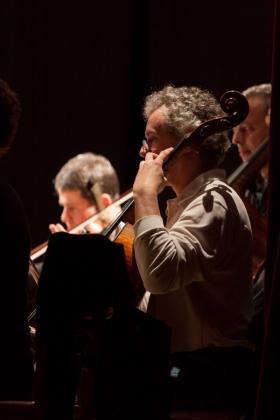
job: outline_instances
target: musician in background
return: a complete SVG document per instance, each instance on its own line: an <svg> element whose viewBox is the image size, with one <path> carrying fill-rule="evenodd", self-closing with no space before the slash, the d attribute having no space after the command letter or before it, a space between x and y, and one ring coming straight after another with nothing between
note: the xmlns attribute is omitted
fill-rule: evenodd
<svg viewBox="0 0 280 420"><path fill-rule="evenodd" d="M265 269L266 235L265 229L259 230L258 226L265 226L266 222L267 210L268 161L260 170L250 182L244 193L244 197L257 212L250 211L251 222L253 229L253 237L254 241L253 246L254 253L253 258L253 316L249 331L249 337L255 346L255 388L252 386L252 401L249 413L246 415L249 419L253 418L255 407L255 393L257 389L258 377L261 359L263 337L264 333L264 291ZM240 156L243 161L249 161L261 144L269 139L270 123L271 95L271 84L267 83L249 87L243 93L247 99L249 104L249 112L247 118L239 125L235 127L232 142L237 145Z"/></svg>
<svg viewBox="0 0 280 420"><path fill-rule="evenodd" d="M135 206L135 250L136 260L146 292L147 312L171 326L171 381L172 409L215 409L240 408L245 404L246 392L250 375L249 368L252 355L251 346L247 338L247 331L252 317L251 278L251 256L252 242L249 218L243 202L234 190L226 184L223 171L217 169L230 143L226 132L214 134L205 140L198 152L190 143L168 166L165 173L162 168L164 162L181 139L205 121L224 115L215 98L207 91L194 87L177 87L167 86L161 90L153 93L146 98L144 108L147 148L142 147L140 152L144 159L141 163L133 187ZM177 197L167 202L167 222L165 226L158 207L158 192L167 185L171 186Z"/></svg>
<svg viewBox="0 0 280 420"><path fill-rule="evenodd" d="M67 161L62 167L57 174L54 181L54 185L60 206L62 207L61 220L62 224L60 223L48 225L51 233L70 231L96 214L97 216L94 221L90 221L84 228L79 228L73 231L78 234L91 233L101 233L104 228L113 221L120 211L120 206L111 204L119 198L119 181L115 170L109 160L103 156L89 152L87 153L79 154ZM37 284L33 280L31 275L29 275L28 284L28 305L30 315L36 307ZM34 261L37 272L41 274L44 256L41 256ZM30 321L32 337L35 337L35 328L36 324L34 315ZM111 234L114 235L116 231Z"/></svg>
<svg viewBox="0 0 280 420"><path fill-rule="evenodd" d="M246 89L243 93L247 99L249 104L249 112L247 118L239 125L234 128L233 143L237 145L240 156L243 161L248 161L256 151L261 144L269 139L270 121L271 93L271 84L266 83L252 86ZM252 221L253 228L256 224L253 218L259 215L262 219L266 217L267 205L268 161L255 176L246 190L244 195L251 205L258 211L257 215L252 213ZM258 262L259 269L254 279L254 310L257 317L258 321L254 327L254 334L259 342L262 336L262 329L258 317L262 315L263 308L264 266L263 262ZM254 243L254 254L265 254L265 250L259 250L261 243L265 249L266 237L266 231L257 234L258 243ZM263 238L259 238L262 234Z"/></svg>
<svg viewBox="0 0 280 420"><path fill-rule="evenodd" d="M0 351L0 400L30 400L32 395L33 362L30 347L30 337L27 319L27 311L26 290L30 251L30 241L29 228L24 210L19 196L11 186L5 183L0 183L0 246L1 270L0 319L1 342ZM0 79L0 157L8 152L15 137L21 112L21 108L18 97L5 81Z"/></svg>
<svg viewBox="0 0 280 420"><path fill-rule="evenodd" d="M267 83L252 86L243 91L244 96L247 98L249 105L249 112L247 117L242 123L235 127L232 142L237 145L240 157L241 157L242 161L248 161L257 149L269 136L270 115L271 97L271 84ZM254 207L263 215L265 215L267 206L266 199L266 195L268 176L268 162L262 168L246 191L245 196Z"/></svg>
<svg viewBox="0 0 280 420"><path fill-rule="evenodd" d="M104 156L91 153L84 153L76 156L69 160L60 170L55 178L54 184L60 206L62 207L61 221L66 227L61 224L50 224L49 228L52 233L63 231L69 231L89 218L102 210L100 216L95 222L91 222L83 229L79 233L100 233L114 218L119 210L118 206L106 210L119 196L119 181L115 170L110 162Z"/></svg>

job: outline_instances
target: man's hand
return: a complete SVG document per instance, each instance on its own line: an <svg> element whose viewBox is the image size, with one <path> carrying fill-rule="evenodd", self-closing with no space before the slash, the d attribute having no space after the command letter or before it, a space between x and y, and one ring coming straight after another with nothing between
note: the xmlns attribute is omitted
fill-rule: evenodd
<svg viewBox="0 0 280 420"><path fill-rule="evenodd" d="M67 231L64 226L58 223L56 224L51 224L49 225L49 229L51 233L62 232L67 232Z"/></svg>
<svg viewBox="0 0 280 420"><path fill-rule="evenodd" d="M140 162L139 168L133 187L133 191L134 195L138 195L151 194L157 195L165 186L167 181L164 175L162 167L164 162L170 154L173 149L172 147L161 151L158 155L151 152L147 152L144 160Z"/></svg>
<svg viewBox="0 0 280 420"><path fill-rule="evenodd" d="M101 225L97 223L93 222L89 222L84 228L74 228L72 233L72 229L70 232L71 233L79 234L90 233L101 233L103 229ZM49 229L51 233L64 232L68 232L66 228L62 225L58 223L56 224L51 224L49 225Z"/></svg>
<svg viewBox="0 0 280 420"><path fill-rule="evenodd" d="M135 221L147 215L160 215L160 212L158 204L158 193L167 185L167 181L164 175L163 169L162 167L164 162L173 150L173 148L169 148L162 151L158 154L147 152L144 160L140 163L138 172L135 179L133 187L133 193L135 205Z"/></svg>

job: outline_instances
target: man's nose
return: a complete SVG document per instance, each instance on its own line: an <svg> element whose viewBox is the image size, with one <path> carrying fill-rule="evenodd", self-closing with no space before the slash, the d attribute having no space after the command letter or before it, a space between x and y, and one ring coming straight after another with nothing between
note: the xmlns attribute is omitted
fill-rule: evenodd
<svg viewBox="0 0 280 420"><path fill-rule="evenodd" d="M68 219L67 211L68 210L64 208L61 213L61 214L60 218L61 222L66 223Z"/></svg>
<svg viewBox="0 0 280 420"><path fill-rule="evenodd" d="M236 128L235 128L233 132L232 143L238 145L238 144L242 144L243 142L243 138L241 132L241 131L238 127Z"/></svg>

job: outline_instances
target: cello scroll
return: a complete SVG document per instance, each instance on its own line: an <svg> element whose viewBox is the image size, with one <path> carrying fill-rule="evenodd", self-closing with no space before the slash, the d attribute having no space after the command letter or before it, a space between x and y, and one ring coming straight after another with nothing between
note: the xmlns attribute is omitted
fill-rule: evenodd
<svg viewBox="0 0 280 420"><path fill-rule="evenodd" d="M228 114L224 116L211 119L205 122L200 125L188 135L184 136L182 140L177 144L172 152L164 163L163 167L165 170L170 161L184 148L189 145L195 150L200 151L203 141L210 136L217 133L229 130L240 123L247 117L249 110L248 102L244 95L237 91L232 90L224 93L220 100L221 109Z"/></svg>

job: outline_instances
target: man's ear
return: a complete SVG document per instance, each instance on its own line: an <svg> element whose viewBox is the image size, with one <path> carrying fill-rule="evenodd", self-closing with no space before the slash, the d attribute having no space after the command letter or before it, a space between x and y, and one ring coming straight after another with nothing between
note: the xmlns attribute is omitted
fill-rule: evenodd
<svg viewBox="0 0 280 420"><path fill-rule="evenodd" d="M266 115L265 116L265 122L268 128L270 127L270 119L271 109L269 108Z"/></svg>
<svg viewBox="0 0 280 420"><path fill-rule="evenodd" d="M103 207L107 207L112 204L113 201L110 195L106 193L102 193L100 199L102 203L105 206Z"/></svg>

